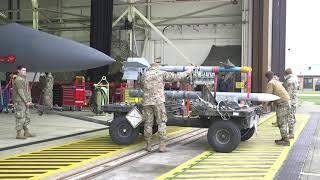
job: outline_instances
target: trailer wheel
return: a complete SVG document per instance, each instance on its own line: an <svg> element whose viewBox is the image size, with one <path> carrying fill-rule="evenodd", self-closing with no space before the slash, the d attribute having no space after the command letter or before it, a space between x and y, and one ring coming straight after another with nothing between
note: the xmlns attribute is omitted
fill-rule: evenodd
<svg viewBox="0 0 320 180"><path fill-rule="evenodd" d="M114 118L109 128L109 133L113 142L117 144L124 145L132 144L137 138L139 134L139 127L135 128L132 127L130 123L126 120L125 116L118 116Z"/></svg>
<svg viewBox="0 0 320 180"><path fill-rule="evenodd" d="M248 140L254 135L255 131L255 127L250 128L241 130L241 141L245 141Z"/></svg>
<svg viewBox="0 0 320 180"><path fill-rule="evenodd" d="M208 131L207 138L209 143L215 151L219 152L228 153L233 151L239 145L241 138L241 136L239 128L231 121L215 121L217 122L213 122Z"/></svg>

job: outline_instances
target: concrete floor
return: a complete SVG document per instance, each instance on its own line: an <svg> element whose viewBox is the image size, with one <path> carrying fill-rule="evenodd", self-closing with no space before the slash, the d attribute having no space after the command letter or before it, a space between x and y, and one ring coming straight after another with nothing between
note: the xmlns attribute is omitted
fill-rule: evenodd
<svg viewBox="0 0 320 180"><path fill-rule="evenodd" d="M16 134L15 127L15 118L13 113L5 114L7 113L0 113L0 149L8 147L15 146L28 143L32 143L44 140L80 133L82 133L99 129L105 128L107 126L84 121L52 114L44 114L43 116L39 116L36 112L32 111L31 114L31 118L30 131L37 136L35 137L22 140L15 139ZM27 152L27 149L33 150L36 147L42 147L43 142L41 145L38 144L26 146L21 148L16 148L12 150L0 151L0 158L12 154L22 152ZM44 144L52 145L58 142L64 142L70 139L77 139L75 138L67 138L62 140L50 142ZM91 116L91 117L102 120L110 120L112 117L109 115L101 117L97 117ZM102 133L106 134L108 130L102 130L101 132L91 133L90 135ZM82 115L86 115L90 116L91 114L87 112L82 112L81 111ZM87 135L83 135L80 137L84 137ZM74 111L69 113L75 113Z"/></svg>
<svg viewBox="0 0 320 180"><path fill-rule="evenodd" d="M313 141L309 150L308 156L305 162L305 164L300 176L302 180L319 180L320 178L320 124L318 121L317 129L313 138ZM299 108L299 111L311 113L312 112L320 112L320 106L309 102L304 102L301 108Z"/></svg>
<svg viewBox="0 0 320 180"><path fill-rule="evenodd" d="M169 152L165 153L153 153L145 157L124 165L121 167L94 178L95 179L153 179L165 173L186 161L194 157L209 148L206 137L204 137L190 144L178 144L177 146L171 147ZM37 135L37 137L24 140L15 140L14 119L14 114L0 114L0 148L3 147L15 145L23 143L36 141L81 132L103 128L106 126L83 121L56 115L49 115L39 116L33 111L32 117L31 131ZM320 123L318 123L317 130L312 143L301 175L301 179L308 180L320 179ZM27 152L49 146L77 140L81 138L90 137L107 133L106 130L97 132L44 143L27 146L6 151L0 151L0 158L10 155L25 152ZM297 109L297 113L305 113L320 112L320 107L309 102L305 102ZM92 117L94 116L87 112L68 112ZM110 120L113 116L108 115L105 117L93 117L102 120Z"/></svg>
<svg viewBox="0 0 320 180"><path fill-rule="evenodd" d="M205 137L193 143L185 145L180 144L171 148L170 152L164 153L154 153L148 156L130 163L126 164L121 167L114 170L98 176L93 178L97 180L108 179L114 180L137 179L154 179L159 176L165 173L178 166L182 163L196 156L201 153L206 149L210 148L207 142L206 137ZM312 144L301 175L301 179L306 180L313 180L320 179L320 123L318 123L318 127ZM297 113L302 113L309 114L320 111L320 106L318 106L308 102L304 102L297 110Z"/></svg>
<svg viewBox="0 0 320 180"><path fill-rule="evenodd" d="M204 151L210 148L208 143L206 137L204 137L190 144L178 144L170 148L168 152L164 153L160 153L156 152L135 161L127 164L121 167L100 175L91 179L100 180L108 179L113 180L126 180L128 179L133 180L150 179L154 179L159 176L169 171L183 163L200 154Z"/></svg>

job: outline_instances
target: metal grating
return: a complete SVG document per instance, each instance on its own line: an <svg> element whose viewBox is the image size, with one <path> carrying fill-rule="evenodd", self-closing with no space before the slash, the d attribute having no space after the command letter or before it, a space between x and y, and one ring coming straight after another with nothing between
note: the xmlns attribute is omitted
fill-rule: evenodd
<svg viewBox="0 0 320 180"><path fill-rule="evenodd" d="M300 179L300 173L303 167L308 154L309 149L311 144L314 139L313 137L315 136L316 130L318 126L318 122L320 118L320 113L314 113L311 117L308 123L304 129L289 155L282 167L275 178L276 179L289 179L291 180Z"/></svg>

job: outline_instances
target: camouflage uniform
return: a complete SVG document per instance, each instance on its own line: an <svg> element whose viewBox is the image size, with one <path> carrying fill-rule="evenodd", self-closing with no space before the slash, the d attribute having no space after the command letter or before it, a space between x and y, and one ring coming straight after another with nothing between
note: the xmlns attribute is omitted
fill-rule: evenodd
<svg viewBox="0 0 320 180"><path fill-rule="evenodd" d="M158 126L158 131L160 139L160 145L166 138L166 126L167 118L166 111L164 103L165 101L165 97L164 90L165 82L179 81L187 77L188 73L187 72L178 74L171 73L162 71L157 67L152 66L148 71L144 73L141 79L141 83L143 92L144 92L143 97L143 102L144 110L143 108L144 130L144 135L147 142L150 142L153 133L152 129L155 117L155 119Z"/></svg>
<svg viewBox="0 0 320 180"><path fill-rule="evenodd" d="M288 122L290 107L290 100L289 96L287 92L283 86L281 82L275 79L273 79L268 82L266 92L267 93L276 95L280 97L280 99L275 101L276 107L276 111L277 123L279 127L282 139L287 139L288 137Z"/></svg>
<svg viewBox="0 0 320 180"><path fill-rule="evenodd" d="M53 104L53 91L52 93L53 87L53 81L54 81L53 77L51 73L48 73L45 78L45 86L43 90L43 104L49 108L52 108Z"/></svg>
<svg viewBox="0 0 320 180"><path fill-rule="evenodd" d="M13 100L15 109L16 125L16 130L19 131L28 129L28 125L30 124L30 117L29 108L26 103L33 101L31 99L30 89L29 91L28 83L25 77L18 75L14 81L13 84Z"/></svg>
<svg viewBox="0 0 320 180"><path fill-rule="evenodd" d="M39 87L41 91L40 99L39 100L39 104L44 105L44 101L43 99L44 95L44 91L46 84L46 78L45 74L41 74L43 75L40 75L39 80L40 87Z"/></svg>
<svg viewBox="0 0 320 180"><path fill-rule="evenodd" d="M288 93L289 94L291 107L290 108L290 114L288 122L289 128L289 132L294 132L294 129L296 121L295 114L296 112L297 102L298 84L298 78L292 74L288 74L290 75L285 76L285 80L283 84Z"/></svg>

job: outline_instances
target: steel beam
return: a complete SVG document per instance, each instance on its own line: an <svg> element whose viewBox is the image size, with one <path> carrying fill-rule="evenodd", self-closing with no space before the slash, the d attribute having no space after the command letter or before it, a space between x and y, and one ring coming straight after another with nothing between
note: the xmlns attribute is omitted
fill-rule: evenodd
<svg viewBox="0 0 320 180"><path fill-rule="evenodd" d="M113 22L112 27L114 27L128 12L128 9L127 9Z"/></svg>
<svg viewBox="0 0 320 180"><path fill-rule="evenodd" d="M186 60L189 64L194 65L189 59L188 57L184 55L184 53L177 48L161 31L154 25L139 11L135 8L135 14L136 12L138 16L145 22L157 33L172 47Z"/></svg>
<svg viewBox="0 0 320 180"><path fill-rule="evenodd" d="M39 17L38 0L31 0L32 5L33 17L33 28L35 29L39 29Z"/></svg>
<svg viewBox="0 0 320 180"><path fill-rule="evenodd" d="M9 10L13 9L13 4L12 0L8 0L8 8ZM8 12L8 17L11 21L13 18L13 13L12 12Z"/></svg>
<svg viewBox="0 0 320 180"><path fill-rule="evenodd" d="M151 3L146 2L142 2L126 3L115 3L114 6L127 6L131 4L135 6L145 6L149 4L152 5L160 5L177 4L183 4L190 3L188 4L201 3L209 3L226 2L231 2L231 0L205 0L189 1L180 1L172 0L168 0L166 1L150 2Z"/></svg>
<svg viewBox="0 0 320 180"><path fill-rule="evenodd" d="M215 9L228 5L232 4L230 3L232 2L226 2L228 3L223 3L218 5L212 6L208 8L203 9L188 13L178 16L166 19L167 20L160 21L155 23L155 25L163 24L163 23L175 20L180 18L187 17L197 14L201 13Z"/></svg>
<svg viewBox="0 0 320 180"><path fill-rule="evenodd" d="M59 10L55 10L44 8L40 8L38 9L42 10L54 13L60 14L64 14L68 15L81 17L90 18L90 16L80 14L65 12L60 12Z"/></svg>
<svg viewBox="0 0 320 180"><path fill-rule="evenodd" d="M47 15L41 10L39 10L39 12L43 17L44 15L44 17L48 23L53 24L53 23Z"/></svg>

